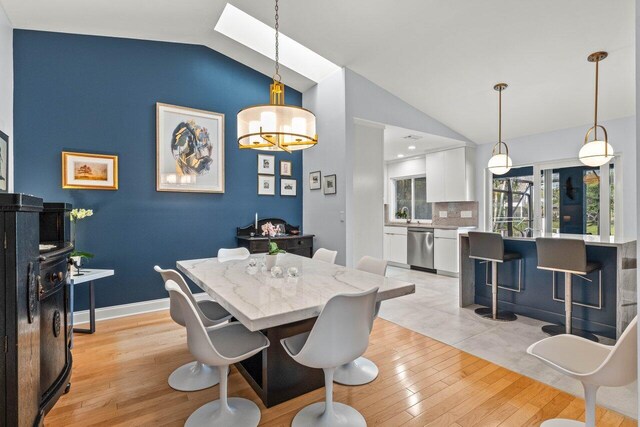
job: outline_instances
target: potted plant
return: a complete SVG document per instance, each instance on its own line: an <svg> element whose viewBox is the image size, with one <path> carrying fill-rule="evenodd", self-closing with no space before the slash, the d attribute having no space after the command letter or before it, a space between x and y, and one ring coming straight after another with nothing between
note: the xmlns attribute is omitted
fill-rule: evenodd
<svg viewBox="0 0 640 427"><path fill-rule="evenodd" d="M285 253L285 251L279 248L276 242L272 242L270 238L277 236L280 230L280 225L275 226L270 222L266 222L262 227L262 235L268 237L268 252L265 256L265 265L267 270L270 271L272 267L276 266L277 260L277 256L281 253Z"/></svg>
<svg viewBox="0 0 640 427"><path fill-rule="evenodd" d="M74 249L70 256L72 263L72 273L75 275L80 275L80 269L83 259L92 259L94 255L87 252L77 250L76 242L77 230L77 222L82 219L89 217L93 215L93 210L89 209L73 209L70 214L70 220L72 224L71 233L72 231L72 242Z"/></svg>

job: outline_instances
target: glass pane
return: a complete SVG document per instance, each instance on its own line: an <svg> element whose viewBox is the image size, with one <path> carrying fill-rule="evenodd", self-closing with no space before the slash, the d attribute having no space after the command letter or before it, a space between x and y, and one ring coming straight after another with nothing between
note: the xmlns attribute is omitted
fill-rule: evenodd
<svg viewBox="0 0 640 427"><path fill-rule="evenodd" d="M531 235L533 224L533 208L532 204L533 184L532 168L528 167L511 169L508 176L494 176L493 181L492 203L493 217L493 231L502 233L511 236L527 236Z"/></svg>
<svg viewBox="0 0 640 427"><path fill-rule="evenodd" d="M396 210L395 215L396 219L411 219L412 217L411 206L412 208L412 196L411 179L399 179L395 180L396 202Z"/></svg>
<svg viewBox="0 0 640 427"><path fill-rule="evenodd" d="M600 191L600 182L599 171L594 169L586 169L583 176L585 200L585 234L599 235Z"/></svg>
<svg viewBox="0 0 640 427"><path fill-rule="evenodd" d="M614 164L611 164L609 170L610 200L610 234L612 237L615 233L615 227L614 229L615 221L615 173Z"/></svg>
<svg viewBox="0 0 640 427"><path fill-rule="evenodd" d="M426 182L426 177L416 178L415 177L414 182L415 213L414 218L417 219L432 219L431 203L427 203Z"/></svg>

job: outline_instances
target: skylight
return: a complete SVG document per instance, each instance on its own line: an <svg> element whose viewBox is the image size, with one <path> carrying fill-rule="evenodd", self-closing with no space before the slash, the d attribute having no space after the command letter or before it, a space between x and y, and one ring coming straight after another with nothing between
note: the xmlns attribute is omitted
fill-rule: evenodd
<svg viewBox="0 0 640 427"><path fill-rule="evenodd" d="M273 27L266 24L232 5L227 3L215 27L216 31L273 60L275 53L274 43L275 31ZM320 81L334 72L340 69L337 65L280 32L279 40L280 48L280 63L286 67L316 82Z"/></svg>

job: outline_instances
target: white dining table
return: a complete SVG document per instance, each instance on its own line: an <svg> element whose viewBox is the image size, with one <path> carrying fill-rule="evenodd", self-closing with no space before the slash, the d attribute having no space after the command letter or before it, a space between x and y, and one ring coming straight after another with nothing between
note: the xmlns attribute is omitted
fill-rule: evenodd
<svg viewBox="0 0 640 427"><path fill-rule="evenodd" d="M404 296L415 292L415 284L296 255L285 253L278 256L277 266L281 269L284 277L273 277L272 273L264 268L264 254L255 254L242 259L224 259L212 258L178 261L177 268L229 312L238 321L251 331L262 331L272 344L260 353L236 366L268 407L272 406L323 386L324 377L321 370L308 368L298 364L287 355L280 343L280 339L310 331L318 315L329 299L336 295L346 293L356 293L378 287L378 301ZM290 277L289 273L297 273L297 277Z"/></svg>

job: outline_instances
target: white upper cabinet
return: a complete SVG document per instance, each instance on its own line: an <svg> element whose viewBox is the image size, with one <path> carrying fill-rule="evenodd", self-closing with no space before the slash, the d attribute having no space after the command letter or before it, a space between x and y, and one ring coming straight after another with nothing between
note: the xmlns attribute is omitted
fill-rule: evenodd
<svg viewBox="0 0 640 427"><path fill-rule="evenodd" d="M427 202L472 201L475 199L473 178L474 174L474 148L464 147L454 149L426 154Z"/></svg>

